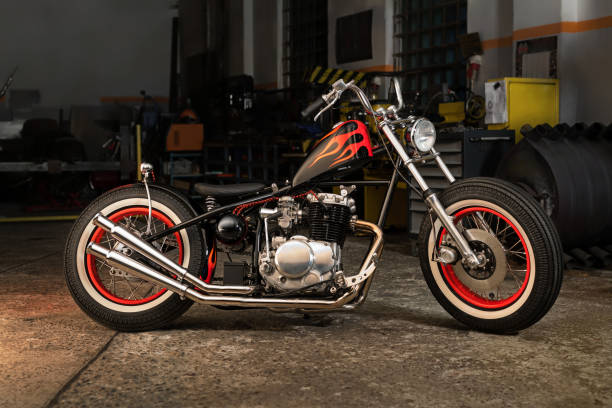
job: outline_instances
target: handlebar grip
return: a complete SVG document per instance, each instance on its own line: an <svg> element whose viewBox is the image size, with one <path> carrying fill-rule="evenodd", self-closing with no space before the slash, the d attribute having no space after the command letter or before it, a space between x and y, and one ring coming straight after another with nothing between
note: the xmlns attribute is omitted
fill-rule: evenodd
<svg viewBox="0 0 612 408"><path fill-rule="evenodd" d="M325 101L321 98L317 98L319 99L315 101L308 106L308 107L301 111L301 114L303 118L305 118L312 114L315 111L321 107Z"/></svg>

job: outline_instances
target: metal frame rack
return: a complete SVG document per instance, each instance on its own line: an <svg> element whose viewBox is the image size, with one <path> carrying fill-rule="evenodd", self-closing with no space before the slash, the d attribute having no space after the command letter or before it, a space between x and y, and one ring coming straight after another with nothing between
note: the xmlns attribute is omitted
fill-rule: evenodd
<svg viewBox="0 0 612 408"><path fill-rule="evenodd" d="M259 143L244 141L240 142L230 140L206 142L201 152L171 152L169 158L168 173L171 186L176 179L185 178L208 180L213 179L222 183L228 181L235 183L250 181L272 182L278 181L279 173L279 146L275 144ZM174 163L181 158L199 161L200 171L196 173L182 174L176 174L174 170ZM246 156L246 160L239 156Z"/></svg>
<svg viewBox="0 0 612 408"><path fill-rule="evenodd" d="M239 142L226 140L222 142L210 142L205 144L203 151L203 166L204 174L210 174L212 168L223 168L223 172L226 174L234 173L234 177L225 177L224 180L230 180L238 183L246 181L259 181L266 182L277 181L279 160L278 145L274 144L260 143L256 143L248 141ZM236 156L246 153L247 158L246 162ZM222 161L215 157L223 157ZM222 156L218 153L222 150ZM246 177L243 176L246 170Z"/></svg>

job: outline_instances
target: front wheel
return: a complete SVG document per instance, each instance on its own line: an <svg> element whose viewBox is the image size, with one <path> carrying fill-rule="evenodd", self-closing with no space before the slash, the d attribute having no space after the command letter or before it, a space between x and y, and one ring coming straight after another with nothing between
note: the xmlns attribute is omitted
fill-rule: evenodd
<svg viewBox="0 0 612 408"><path fill-rule="evenodd" d="M459 259L453 265L435 261L440 245L453 247L453 240L437 218L427 215L422 223L419 236L419 255L426 282L439 303L456 319L476 329L492 332L514 332L527 328L543 317L556 300L561 286L563 269L561 244L556 230L551 221L534 200L512 184L500 180L484 178L475 178L457 182L442 193L439 198L456 225L470 237L469 244L477 255L482 255L486 260L485 264L477 268L470 268Z"/></svg>

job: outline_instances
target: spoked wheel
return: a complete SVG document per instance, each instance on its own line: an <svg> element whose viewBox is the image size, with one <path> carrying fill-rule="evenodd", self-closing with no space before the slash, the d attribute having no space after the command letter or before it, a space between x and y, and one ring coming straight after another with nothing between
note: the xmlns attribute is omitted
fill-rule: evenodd
<svg viewBox="0 0 612 408"><path fill-rule="evenodd" d="M483 266L471 269L459 261L454 265L440 264L444 279L458 296L465 301L478 307L486 309L499 309L510 305L519 298L526 288L529 281L530 257L532 250L528 245L526 240L518 229L508 218L497 211L484 207L468 207L454 213L454 222L461 227L472 240L469 244L476 254L481 256L486 260ZM447 239L452 239L447 234L447 230L442 227L438 241L441 245Z"/></svg>
<svg viewBox="0 0 612 408"><path fill-rule="evenodd" d="M453 247L453 240L437 219L426 217L422 225L419 239L421 264L428 285L442 306L457 319L477 329L499 332L513 332L526 328L540 319L550 308L558 295L562 278L561 248L557 233L550 220L534 201L513 185L498 180L481 178L458 182L442 193L440 198L459 229L463 231L476 255L485 261L480 267L471 268L460 259L452 265L433 261L441 245Z"/></svg>
<svg viewBox="0 0 612 408"><path fill-rule="evenodd" d="M155 284L133 276L117 268L108 265L104 259L97 258L92 255L87 255L87 261L86 265L88 276L91 281L100 294L111 301L123 305L142 305L154 301L165 293L167 290ZM148 227L148 207L135 206L137 207L129 207L112 214L109 218L139 236L147 232ZM183 262L183 246L180 234L176 233L151 243L168 257L179 264ZM100 228L96 228L90 241L132 257L135 255L133 251L115 239ZM175 225L170 219L157 210L152 210L150 233L158 232Z"/></svg>
<svg viewBox="0 0 612 408"><path fill-rule="evenodd" d="M84 253L88 243L94 242L145 263L144 259L91 222L92 218L99 212L138 235L146 234L148 227L148 201L143 187L137 185L109 191L90 204L75 223L66 244L64 263L68 286L77 304L90 316L101 323L112 328L125 331L148 330L164 326L185 312L192 305L191 301L181 300L179 296L155 284L131 275L123 270L111 266L102 259ZM185 267L193 274L202 275L205 267L202 255L202 236L198 227L190 227L152 242L154 246L171 259ZM151 233L166 229L196 216L183 202L167 192L151 188Z"/></svg>

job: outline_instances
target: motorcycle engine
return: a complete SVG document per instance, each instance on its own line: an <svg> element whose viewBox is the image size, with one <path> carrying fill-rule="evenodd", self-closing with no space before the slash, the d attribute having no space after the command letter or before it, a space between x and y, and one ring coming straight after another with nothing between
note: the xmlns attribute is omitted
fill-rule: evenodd
<svg viewBox="0 0 612 408"><path fill-rule="evenodd" d="M342 189L340 195L327 193L309 194L301 205L290 196L279 198L277 209L260 212L264 222L265 241L259 255L259 270L268 290L275 290L281 292L306 290L314 292L323 292L334 293L334 282L338 274L342 273L341 253L346 234L350 228L356 212L355 201L349 197L347 189Z"/></svg>

